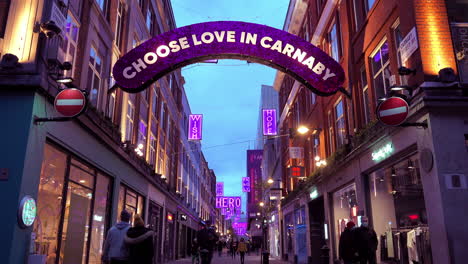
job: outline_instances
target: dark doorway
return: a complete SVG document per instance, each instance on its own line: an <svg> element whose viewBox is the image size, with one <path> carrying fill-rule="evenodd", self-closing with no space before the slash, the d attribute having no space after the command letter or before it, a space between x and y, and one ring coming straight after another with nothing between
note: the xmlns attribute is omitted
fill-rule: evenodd
<svg viewBox="0 0 468 264"><path fill-rule="evenodd" d="M309 203L310 239L311 256L309 256L309 263L314 264L321 264L321 249L326 243L324 226L325 222L324 201L323 197L319 197Z"/></svg>
<svg viewBox="0 0 468 264"><path fill-rule="evenodd" d="M154 244L155 255L154 257L155 263L162 263L161 255L162 227L162 217L163 217L162 213L162 208L158 205L152 201L150 201L148 213L149 225L150 229L152 229L155 235Z"/></svg>

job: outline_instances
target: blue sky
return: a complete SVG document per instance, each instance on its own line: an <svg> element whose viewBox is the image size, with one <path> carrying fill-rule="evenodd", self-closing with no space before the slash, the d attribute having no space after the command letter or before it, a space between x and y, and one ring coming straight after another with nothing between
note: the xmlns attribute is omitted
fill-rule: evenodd
<svg viewBox="0 0 468 264"><path fill-rule="evenodd" d="M256 137L261 85L272 85L274 81L276 70L262 65L236 60L220 60L218 64L195 64L184 67L182 73L186 82L184 86L190 103L192 113L204 115L202 149L210 167L215 171L218 181L224 182L226 196L243 196L244 210L246 198L241 189L241 178L246 176L246 149L254 149L254 141ZM256 23L282 29L288 6L290 0L171 0L177 26L179 27L202 22L228 20Z"/></svg>

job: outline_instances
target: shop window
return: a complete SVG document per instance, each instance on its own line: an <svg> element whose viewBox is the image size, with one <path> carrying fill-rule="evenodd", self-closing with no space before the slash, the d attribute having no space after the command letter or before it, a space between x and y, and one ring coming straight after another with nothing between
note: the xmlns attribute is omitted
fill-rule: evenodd
<svg viewBox="0 0 468 264"><path fill-rule="evenodd" d="M79 31L79 27L77 21L69 11L67 18L65 28L65 32L62 33L63 37L60 47L63 61L71 62L72 66L71 70L64 71L64 76L70 77L74 77L75 65L75 61L77 46Z"/></svg>
<svg viewBox="0 0 468 264"><path fill-rule="evenodd" d="M335 248L338 249L338 245L340 236L349 221L354 221L357 225L357 204L356 189L356 185L357 184L353 183L333 193L333 216L335 228ZM336 255L336 249L335 252Z"/></svg>
<svg viewBox="0 0 468 264"><path fill-rule="evenodd" d="M108 214L110 207L111 179L104 175L100 174L93 168L77 160L69 158L70 155L58 150L50 144L46 144L44 154L38 196L38 219L35 224L34 231L37 235L34 245L34 254L46 255L46 263L100 263L101 251L108 220ZM69 175L66 177L66 167L69 167ZM64 199L61 195L66 194ZM57 238L62 242L58 243Z"/></svg>
<svg viewBox="0 0 468 264"><path fill-rule="evenodd" d="M132 216L132 224L133 222L133 216L136 214L143 216L144 201L144 197L131 189L125 185L121 185L120 187L119 194L119 198L118 211L120 212L124 209L128 211Z"/></svg>
<svg viewBox="0 0 468 264"><path fill-rule="evenodd" d="M341 99L335 106L336 127L336 136L337 148L341 147L344 143L344 141L346 134L345 124L344 111L343 102Z"/></svg>
<svg viewBox="0 0 468 264"><path fill-rule="evenodd" d="M90 102L94 107L98 108L99 98L101 90L101 77L102 63L101 56L99 56L95 48L91 46L90 51L89 64L88 71L87 88L90 89Z"/></svg>
<svg viewBox="0 0 468 264"><path fill-rule="evenodd" d="M388 41L384 41L382 45L377 49L371 57L371 68L373 79L373 88L375 92L376 99L384 98L388 89L390 85L390 81L391 73L389 65L390 65L389 54L389 46L387 42Z"/></svg>
<svg viewBox="0 0 468 264"><path fill-rule="evenodd" d="M385 239L396 239L395 234L397 232L405 233L417 227L424 227L424 232L428 232L427 228L427 218L418 160L416 154L388 167L376 171L370 174L368 178L368 184L370 200L370 208L372 211L372 223L375 231L380 240ZM387 257L395 255L394 250L388 250L388 254L381 254L379 247L377 254L386 260ZM426 254L429 249L421 245L421 253Z"/></svg>

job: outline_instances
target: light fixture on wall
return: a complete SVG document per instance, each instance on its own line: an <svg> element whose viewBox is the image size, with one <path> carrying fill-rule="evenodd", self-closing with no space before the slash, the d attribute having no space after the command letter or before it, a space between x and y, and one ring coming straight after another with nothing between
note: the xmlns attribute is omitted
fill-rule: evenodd
<svg viewBox="0 0 468 264"><path fill-rule="evenodd" d="M408 161L408 169L413 170L411 169L415 169L413 162L410 158Z"/></svg>
<svg viewBox="0 0 468 264"><path fill-rule="evenodd" d="M397 176L396 171L396 170L393 166L391 169L391 175L392 177L396 177Z"/></svg>

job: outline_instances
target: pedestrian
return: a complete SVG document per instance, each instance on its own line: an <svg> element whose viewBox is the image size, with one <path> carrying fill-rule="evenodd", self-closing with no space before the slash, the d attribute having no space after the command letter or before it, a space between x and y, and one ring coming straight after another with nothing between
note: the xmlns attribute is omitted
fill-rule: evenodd
<svg viewBox="0 0 468 264"><path fill-rule="evenodd" d="M199 264L199 255L197 239L195 237L192 242L191 248L192 264Z"/></svg>
<svg viewBox="0 0 468 264"><path fill-rule="evenodd" d="M241 264L244 264L245 253L247 252L247 245L244 241L244 238L241 238L237 248L237 252L239 252L240 256Z"/></svg>
<svg viewBox="0 0 468 264"><path fill-rule="evenodd" d="M230 253L232 258L235 259L235 251L234 240L231 240L230 243Z"/></svg>
<svg viewBox="0 0 468 264"><path fill-rule="evenodd" d="M376 264L376 253L378 242L376 234L374 230L368 226L368 218L364 216L361 219L361 226L355 230L355 242L357 249L359 261L360 264Z"/></svg>
<svg viewBox="0 0 468 264"><path fill-rule="evenodd" d="M217 244L218 254L221 258L222 255L223 245L222 241L218 241Z"/></svg>
<svg viewBox="0 0 468 264"><path fill-rule="evenodd" d="M355 223L351 221L346 224L346 228L345 229L341 234L339 242L339 256L341 260L343 260L344 264L354 264L357 259L357 252L355 244L354 232L353 227L354 229Z"/></svg>
<svg viewBox="0 0 468 264"><path fill-rule="evenodd" d="M213 256L213 251L217 241L219 240L218 236L217 236L215 231L211 226L211 221L207 220L209 221L206 221L206 226L197 232L197 240L199 244L201 260L202 260L202 264L210 264Z"/></svg>
<svg viewBox="0 0 468 264"><path fill-rule="evenodd" d="M145 227L143 219L139 215L135 215L134 222L134 226L128 230L124 240L128 247L129 251L129 264L153 264L153 259L154 253L153 238L154 232L150 229Z"/></svg>
<svg viewBox="0 0 468 264"><path fill-rule="evenodd" d="M130 226L129 222L131 217L130 213L123 209L120 214L120 222L116 223L108 232L104 243L102 255L101 259L103 264L128 264L128 250L124 242L124 238Z"/></svg>

